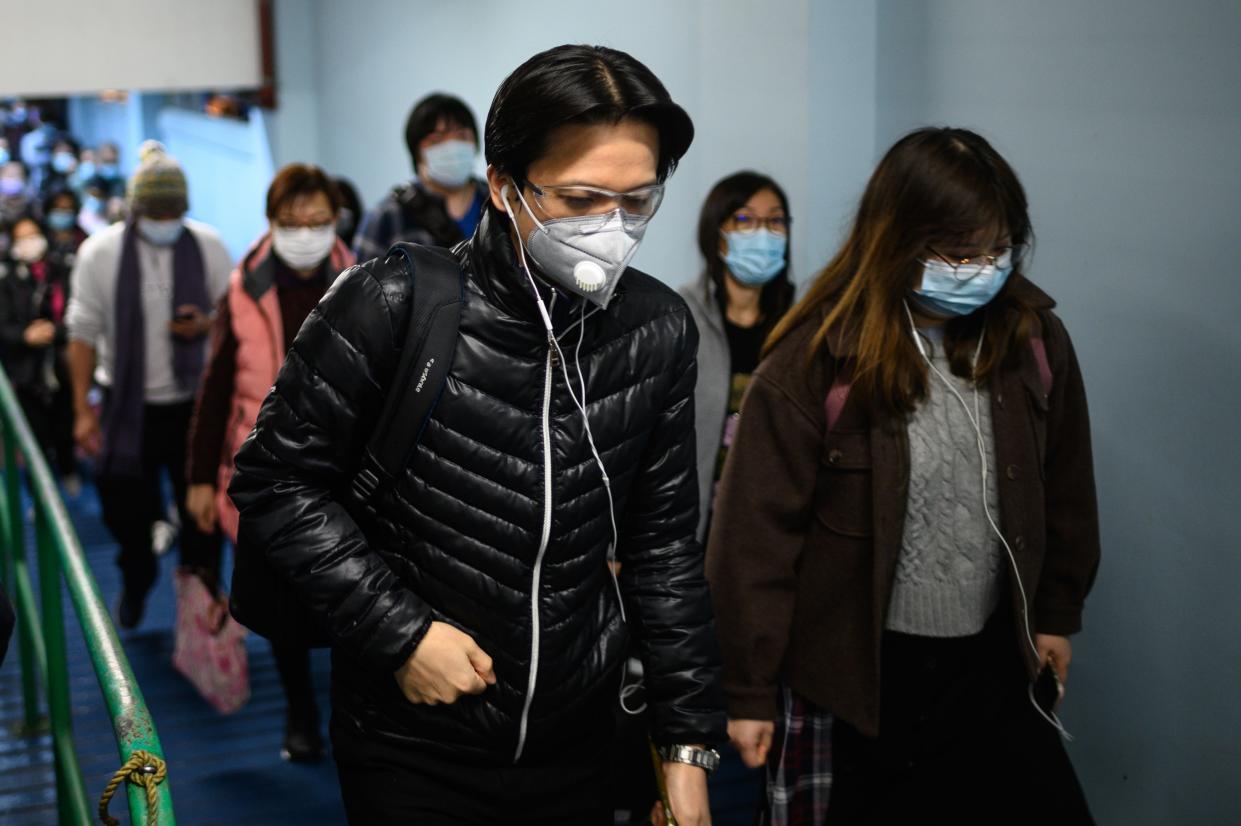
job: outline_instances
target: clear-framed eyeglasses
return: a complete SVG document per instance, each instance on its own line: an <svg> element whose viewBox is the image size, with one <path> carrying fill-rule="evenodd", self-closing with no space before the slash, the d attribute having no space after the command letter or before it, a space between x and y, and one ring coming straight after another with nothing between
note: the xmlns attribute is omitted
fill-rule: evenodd
<svg viewBox="0 0 1241 826"><path fill-rule="evenodd" d="M926 248L934 255L936 260L950 269L957 280L966 281L976 278L981 267L992 266L1003 268L1012 266L1022 259L1027 248L1026 244L1018 244L999 247L987 253L964 257L947 255L938 251L933 247Z"/></svg>
<svg viewBox="0 0 1241 826"><path fill-rule="evenodd" d="M665 188L663 184L652 184L625 192L617 192L597 187L581 185L540 185L528 181L530 189L539 208L550 219L573 218L604 215L620 210L627 228L645 225L654 215L662 202Z"/></svg>

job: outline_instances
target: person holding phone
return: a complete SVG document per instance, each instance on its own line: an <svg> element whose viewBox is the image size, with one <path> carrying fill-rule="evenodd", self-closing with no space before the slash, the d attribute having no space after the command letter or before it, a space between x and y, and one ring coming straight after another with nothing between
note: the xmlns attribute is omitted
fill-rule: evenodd
<svg viewBox="0 0 1241 826"><path fill-rule="evenodd" d="M213 228L187 219L188 192L182 167L157 142L149 141L142 148L140 165L129 182L130 220L110 227L82 242L73 268L67 317L69 371L72 383L76 441L96 459L96 478L104 522L118 542L123 589L116 615L121 628L134 628L141 620L147 595L158 574L151 527L164 513L159 474L168 469L181 519L180 564L213 571L218 564L219 534L201 532L185 507L186 438L194 399L204 366L212 308L225 292L232 267L230 255ZM105 391L102 418L88 404L88 392L96 380Z"/></svg>
<svg viewBox="0 0 1241 826"><path fill-rule="evenodd" d="M1055 681L1067 686L1072 646L1100 556L1088 413L1083 378L1068 334L1049 296L1027 278L1033 235L1024 191L1009 163L980 135L963 129L924 128L897 141L872 174L848 238L801 300L774 330L765 359L753 378L723 477L709 542L708 573L719 617L732 740L750 763L769 767L769 823L1091 822L1086 802L1060 738Z"/></svg>

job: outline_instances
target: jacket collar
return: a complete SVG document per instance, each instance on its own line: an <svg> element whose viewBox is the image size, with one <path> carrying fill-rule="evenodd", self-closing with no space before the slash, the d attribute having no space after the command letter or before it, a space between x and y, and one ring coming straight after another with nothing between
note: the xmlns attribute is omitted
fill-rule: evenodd
<svg viewBox="0 0 1241 826"><path fill-rule="evenodd" d="M272 238L270 232L266 232L255 242L242 258L240 265L243 289L253 300L258 301L276 282L276 271L277 261L272 249ZM353 263L352 253L338 236L328 257L328 286L345 269Z"/></svg>
<svg viewBox="0 0 1241 826"><path fill-rule="evenodd" d="M718 287L710 277L708 271L704 269L697 280L689 291L689 299L699 304L701 314L717 333L724 334L723 318L718 301Z"/></svg>

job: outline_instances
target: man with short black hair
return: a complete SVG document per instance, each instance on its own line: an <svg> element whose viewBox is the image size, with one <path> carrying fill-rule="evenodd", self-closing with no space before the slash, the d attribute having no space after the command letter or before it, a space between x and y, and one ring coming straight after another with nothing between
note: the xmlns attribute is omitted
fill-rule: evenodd
<svg viewBox="0 0 1241 826"><path fill-rule="evenodd" d="M365 218L354 241L359 261L382 257L393 243L404 241L439 246L450 247L472 235L487 199L487 185L473 174L479 148L475 118L464 101L450 95L435 93L424 98L414 106L406 123L405 137L417 178L395 187Z"/></svg>

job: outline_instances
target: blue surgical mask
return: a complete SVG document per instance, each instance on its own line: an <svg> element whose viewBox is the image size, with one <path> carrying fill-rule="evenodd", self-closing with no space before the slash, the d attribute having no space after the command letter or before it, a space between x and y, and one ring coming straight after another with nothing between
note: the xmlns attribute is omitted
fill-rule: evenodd
<svg viewBox="0 0 1241 826"><path fill-rule="evenodd" d="M0 165L6 164L10 161L11 157L9 152L7 148L0 147Z"/></svg>
<svg viewBox="0 0 1241 826"><path fill-rule="evenodd" d="M923 261L921 286L911 291L913 303L920 309L941 317L950 317L967 315L986 305L1000 292L1013 269L1012 252L1006 252L992 264L976 264L960 265L955 269L946 262L934 259Z"/></svg>
<svg viewBox="0 0 1241 826"><path fill-rule="evenodd" d="M105 179L110 180L117 178L119 175L119 169L117 165L105 163L99 166L98 170L99 176Z"/></svg>
<svg viewBox="0 0 1241 826"><path fill-rule="evenodd" d="M185 227L181 219L157 220L141 217L137 221L138 231L147 241L157 246L170 246L176 243Z"/></svg>
<svg viewBox="0 0 1241 826"><path fill-rule="evenodd" d="M474 168L476 152L473 142L457 140L448 140L427 148L423 152L425 174L437 183L445 187L454 188L462 186L469 180Z"/></svg>
<svg viewBox="0 0 1241 826"><path fill-rule="evenodd" d="M52 158L51 165L54 171L60 174L65 175L73 171L76 165L76 158L71 152L56 152Z"/></svg>
<svg viewBox="0 0 1241 826"><path fill-rule="evenodd" d="M24 181L18 178L9 177L0 179L0 195L11 197L21 195L25 190L26 186Z"/></svg>
<svg viewBox="0 0 1241 826"><path fill-rule="evenodd" d="M749 286L762 286L776 278L786 265L785 259L788 241L787 236L779 235L764 228L752 233L723 232L729 250L722 258L732 276L740 283Z"/></svg>
<svg viewBox="0 0 1241 826"><path fill-rule="evenodd" d="M97 174L96 166L94 162L90 161L83 161L78 165L77 174L78 179L84 182L88 181Z"/></svg>
<svg viewBox="0 0 1241 826"><path fill-rule="evenodd" d="M48 226L52 229L59 232L64 232L73 228L76 223L76 215L72 210L66 209L57 209L49 212L47 219Z"/></svg>
<svg viewBox="0 0 1241 826"><path fill-rule="evenodd" d="M105 210L105 204L102 198L88 194L83 200L83 210L88 213L102 215Z"/></svg>

